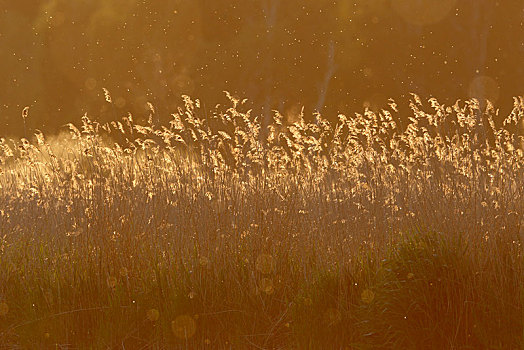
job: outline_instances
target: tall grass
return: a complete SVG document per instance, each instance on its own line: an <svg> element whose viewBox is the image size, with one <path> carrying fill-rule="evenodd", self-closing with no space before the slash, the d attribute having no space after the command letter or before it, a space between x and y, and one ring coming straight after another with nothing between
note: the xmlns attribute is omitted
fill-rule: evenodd
<svg viewBox="0 0 524 350"><path fill-rule="evenodd" d="M0 140L0 348L13 349L179 349L515 349L524 346L521 242L524 237L524 160L522 131L524 100L516 97L513 112L497 127L491 105L483 112L475 99L444 107L432 98L426 106L414 94L410 122L402 128L394 101L387 110L348 117L341 114L334 124L317 115L308 122L302 114L292 124L276 112L267 128L231 96L231 107L209 116L201 110L199 101L184 97L185 107L178 110L167 125L154 125L154 108L146 125L136 125L131 115L103 126L85 116L79 128L70 123L69 132L48 140L38 131L32 140Z"/></svg>

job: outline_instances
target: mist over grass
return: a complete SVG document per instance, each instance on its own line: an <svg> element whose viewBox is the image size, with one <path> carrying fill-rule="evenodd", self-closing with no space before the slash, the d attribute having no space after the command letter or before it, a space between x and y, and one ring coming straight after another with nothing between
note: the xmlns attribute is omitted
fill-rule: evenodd
<svg viewBox="0 0 524 350"><path fill-rule="evenodd" d="M445 107L433 99L425 103L413 94L409 124L400 127L396 104L392 100L389 109L352 116L340 115L334 124L317 115L310 117L299 114L289 121L277 112L268 124L244 109L242 102L230 96L231 106L212 114L202 111L199 101L184 97L185 107L175 112L167 125L156 125L153 106L148 124L138 126L131 115L103 126L85 116L80 125L69 124L70 132L48 139L39 132L28 140L0 140L0 343L2 348L157 349L516 349L523 345L522 241L524 237L523 98L515 98L512 112L499 127L493 123L494 109L473 99Z"/></svg>

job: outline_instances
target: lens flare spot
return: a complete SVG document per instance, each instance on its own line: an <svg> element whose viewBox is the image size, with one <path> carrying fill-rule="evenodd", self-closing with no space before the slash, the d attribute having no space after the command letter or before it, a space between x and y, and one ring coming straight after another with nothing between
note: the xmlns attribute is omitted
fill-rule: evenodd
<svg viewBox="0 0 524 350"><path fill-rule="evenodd" d="M274 270L275 266L275 261L273 257L271 255L267 254L261 254L257 257L256 262L256 269L260 272L264 274L269 274Z"/></svg>
<svg viewBox="0 0 524 350"><path fill-rule="evenodd" d="M122 97L119 97L115 99L115 105L119 108L123 108L125 107L127 103L126 99Z"/></svg>
<svg viewBox="0 0 524 350"><path fill-rule="evenodd" d="M127 268L126 267L122 267L119 272L121 277L127 278L129 274L129 272Z"/></svg>
<svg viewBox="0 0 524 350"><path fill-rule="evenodd" d="M196 330L196 322L191 316L187 315L179 315L176 319L172 321L171 327L174 334L177 338L182 339L189 339L195 334Z"/></svg>
<svg viewBox="0 0 524 350"><path fill-rule="evenodd" d="M340 310L339 310L335 308L331 308L327 309L324 315L324 319L326 323L330 326L336 325L341 322L342 316Z"/></svg>
<svg viewBox="0 0 524 350"><path fill-rule="evenodd" d="M154 322L158 320L160 315L158 310L156 309L149 309L146 314L147 319L152 322Z"/></svg>
<svg viewBox="0 0 524 350"><path fill-rule="evenodd" d="M361 295L361 298L364 303L368 304L372 303L375 297L375 293L371 290L367 289L363 291Z"/></svg>
<svg viewBox="0 0 524 350"><path fill-rule="evenodd" d="M97 83L96 79L92 78L88 78L88 80L87 78L84 84L85 86L88 90L94 90L96 88L97 84Z"/></svg>
<svg viewBox="0 0 524 350"><path fill-rule="evenodd" d="M469 86L469 97L478 99L482 106L485 104L487 99L494 104L498 100L500 92L500 88L497 82L492 78L488 76L479 76L474 78L471 82Z"/></svg>
<svg viewBox="0 0 524 350"><path fill-rule="evenodd" d="M274 284L272 279L268 278L262 278L260 282L259 286L262 292L266 293L267 295L271 295L274 291Z"/></svg>
<svg viewBox="0 0 524 350"><path fill-rule="evenodd" d="M207 267L209 264L209 259L207 257L203 256L202 255L199 259L199 263L201 267Z"/></svg>

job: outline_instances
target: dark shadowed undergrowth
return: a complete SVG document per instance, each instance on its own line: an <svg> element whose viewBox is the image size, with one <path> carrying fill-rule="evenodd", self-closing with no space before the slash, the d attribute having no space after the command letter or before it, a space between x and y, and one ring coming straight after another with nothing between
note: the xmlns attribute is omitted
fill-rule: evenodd
<svg viewBox="0 0 524 350"><path fill-rule="evenodd" d="M513 111L499 127L493 123L494 110L489 106L483 111L475 100L444 106L432 99L427 107L414 95L410 123L401 129L394 102L388 110L349 117L340 115L336 124L316 116L309 122L300 114L292 124L277 113L266 127L231 97L232 107L208 116L201 111L199 102L185 97L185 108L177 111L168 125L155 125L153 107L149 124L137 125L130 116L103 126L84 116L80 128L70 124L70 132L47 140L40 132L30 140L0 140L0 348L15 349L517 349L523 345L522 239L524 235L524 188L522 138L524 100L516 97Z"/></svg>

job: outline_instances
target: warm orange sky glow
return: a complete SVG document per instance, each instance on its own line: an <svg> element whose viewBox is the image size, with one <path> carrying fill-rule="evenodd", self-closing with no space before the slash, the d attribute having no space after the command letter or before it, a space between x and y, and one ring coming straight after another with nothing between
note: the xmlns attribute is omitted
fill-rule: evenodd
<svg viewBox="0 0 524 350"><path fill-rule="evenodd" d="M491 98L506 113L511 106L512 97L523 94L522 81L524 77L524 15L522 1L456 0L383 0L297 1L293 0L227 1L140 1L136 0L86 1L43 0L38 2L23 0L0 5L0 126L5 133L19 133L20 112L26 105L31 107L29 127L55 130L68 121L87 113L94 118L103 121L131 113L139 118L147 113L150 101L165 119L180 105L180 94L187 94L202 100L208 109L224 101L224 89L249 101L257 114L266 114L274 108L287 115L304 106L307 113L318 110L331 119L338 113L361 112L365 106L375 109L384 107L388 98L392 97L405 104L411 91L425 98L434 96L445 103L472 97ZM113 95L114 109L104 104L102 88L107 88Z"/></svg>

